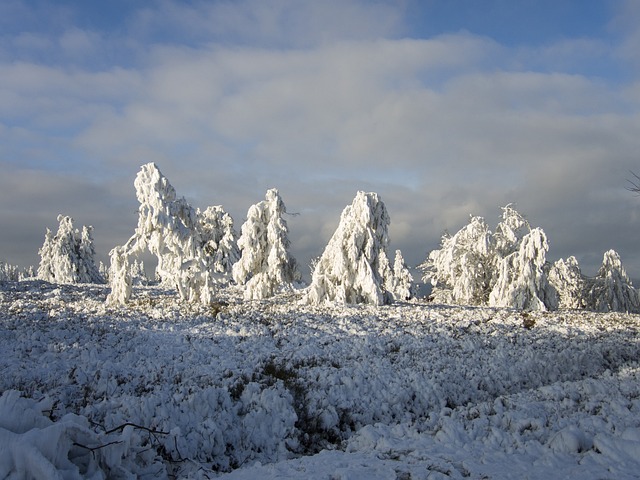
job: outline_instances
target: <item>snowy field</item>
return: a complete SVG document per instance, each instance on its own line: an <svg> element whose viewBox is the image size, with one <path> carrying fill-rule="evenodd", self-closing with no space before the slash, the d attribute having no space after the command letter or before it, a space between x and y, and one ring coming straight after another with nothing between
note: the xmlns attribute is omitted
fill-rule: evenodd
<svg viewBox="0 0 640 480"><path fill-rule="evenodd" d="M242 294L231 289L219 293L220 302L211 307L177 302L175 294L156 287L136 287L128 307L105 305L108 287L101 285L57 285L39 281L0 283L0 478L163 478L458 479L540 478L627 479L640 477L640 315L562 311L527 314L507 309L449 307L420 302L336 308L301 305L297 293L263 301L242 302Z"/></svg>

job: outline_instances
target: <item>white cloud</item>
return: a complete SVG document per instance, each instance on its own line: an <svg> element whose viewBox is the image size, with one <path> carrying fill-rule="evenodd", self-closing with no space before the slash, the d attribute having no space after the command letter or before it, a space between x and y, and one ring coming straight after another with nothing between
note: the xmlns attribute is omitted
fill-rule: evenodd
<svg viewBox="0 0 640 480"><path fill-rule="evenodd" d="M635 170L640 145L637 82L623 88L579 71L591 52L602 57L606 44L588 39L567 40L533 51L500 45L489 39L468 34L444 35L429 39L404 39L393 37L401 30L400 11L390 3L376 3L374 8L359 2L272 2L268 11L264 2L162 3L158 9L143 12L129 25L135 35L117 41L149 54L136 67L100 69L41 64L33 61L4 62L0 79L0 162L13 165L9 173L16 186L9 196L27 220L39 203L47 203L40 213L52 219L72 205L72 199L89 193L96 178L108 179L87 211L97 215L96 235L109 230L110 247L126 240L131 231L121 227L120 211L111 207L116 200L134 205L133 179L140 164L155 160L180 193L200 207L223 203L240 225L250 205L260 200L267 188L278 187L290 211L302 214L290 219L294 251L304 263L321 252L339 220L340 213L359 189L379 192L392 215L392 248L402 248L408 262L417 263L436 245L444 229L458 230L472 214L485 216L495 226L500 206L512 201L548 232L552 247L565 257L575 244L591 262L615 242L624 257L636 247L630 234L640 226L634 197L623 190L629 169ZM69 27L49 37L21 37L27 48L49 48L47 38L66 44L67 57L105 49L112 37ZM173 28L177 39L190 24L192 43L148 46L135 43L163 29ZM34 194L32 178L23 169L25 164L42 169L39 179L60 170L51 187ZM69 174L85 187L64 188L62 178ZM356 16L360 26L350 33L346 27ZM621 194L600 195L593 192L617 191ZM205 41L225 37L229 43ZM615 231L624 224L624 239ZM578 217L581 226L568 227Z"/></svg>

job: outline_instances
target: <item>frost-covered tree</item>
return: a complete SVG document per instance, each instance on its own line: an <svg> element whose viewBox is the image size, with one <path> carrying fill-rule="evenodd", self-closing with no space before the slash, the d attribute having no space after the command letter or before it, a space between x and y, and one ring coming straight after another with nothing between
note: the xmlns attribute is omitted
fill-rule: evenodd
<svg viewBox="0 0 640 480"><path fill-rule="evenodd" d="M130 270L130 274L132 281L132 285L149 285L149 280L145 272L144 261L135 259L129 266Z"/></svg>
<svg viewBox="0 0 640 480"><path fill-rule="evenodd" d="M495 258L497 262L519 249L521 240L531 231L530 223L514 208L513 204L509 204L502 208L502 218L496 227L493 237L495 252Z"/></svg>
<svg viewBox="0 0 640 480"><path fill-rule="evenodd" d="M376 193L367 193L359 191L351 204L343 210L339 224L313 271L311 284L304 295L306 303L319 304L325 302L335 302L345 304L367 303L375 305L390 303L393 299L391 294L385 287L390 270L387 254L389 217L385 205Z"/></svg>
<svg viewBox="0 0 640 480"><path fill-rule="evenodd" d="M202 238L196 210L189 205L183 197L178 198L175 190L153 162L142 166L134 182L137 198L140 203L138 222L135 232L123 247L116 247L110 252L111 264L109 275L112 293L106 300L110 303L125 303L131 294L131 268L128 257L148 250L157 257L158 263L156 271L165 284L173 285L178 291L182 299L189 301L199 301L206 304L212 301L214 282L211 276Z"/></svg>
<svg viewBox="0 0 640 480"><path fill-rule="evenodd" d="M535 228L523 237L519 244L518 250L500 260L496 282L489 296L489 306L508 307L525 310L544 310L557 308L556 292L549 284L544 270L548 248L548 244L546 236L541 228Z"/></svg>
<svg viewBox="0 0 640 480"><path fill-rule="evenodd" d="M581 309L586 307L585 290L587 286L587 278L582 274L577 260L574 256L570 256L566 260L560 259L551 266L547 275L549 282L557 291L559 308L568 309Z"/></svg>
<svg viewBox="0 0 640 480"><path fill-rule="evenodd" d="M205 253L209 258L208 262L214 273L219 274L224 278L231 275L233 266L240 258L240 252L237 244L238 238L234 228L233 218L220 206L211 206L202 212L198 211L198 216Z"/></svg>
<svg viewBox="0 0 640 480"><path fill-rule="evenodd" d="M297 263L289 251L290 245L287 222L281 217L286 213L286 207L277 189L269 189L266 194L265 200L251 206L248 211L246 220L242 226L238 244L241 254L240 259L233 265L232 272L234 281L238 284L245 286L244 296L247 300L268 298L280 291L291 290L300 279Z"/></svg>
<svg viewBox="0 0 640 480"><path fill-rule="evenodd" d="M41 258L38 270L38 278L46 281L58 283L101 283L105 282L100 274L94 259L95 253L92 235L92 227L83 226L82 231L73 228L73 220L70 216L59 215L57 219L60 225L57 232L54 236L51 231L47 229L44 242L39 252Z"/></svg>
<svg viewBox="0 0 640 480"><path fill-rule="evenodd" d="M393 273L388 277L389 279L387 288L393 295L396 300L408 300L414 296L413 277L408 269L400 250L396 250L393 268Z"/></svg>
<svg viewBox="0 0 640 480"><path fill-rule="evenodd" d="M434 300L440 303L446 303L480 305L486 304L488 300L495 261L494 239L483 217L471 216L468 224L462 228L453 236L446 234L442 237L440 249L431 251L426 261L418 267L424 272L423 281L430 281L433 287L432 294Z"/></svg>
<svg viewBox="0 0 640 480"><path fill-rule="evenodd" d="M0 281L19 281L19 268L4 262L0 261Z"/></svg>
<svg viewBox="0 0 640 480"><path fill-rule="evenodd" d="M587 308L599 312L615 311L636 313L640 311L640 300L638 292L632 285L631 281L627 275L618 253L613 250L605 252L602 265L595 278L591 279L586 298Z"/></svg>

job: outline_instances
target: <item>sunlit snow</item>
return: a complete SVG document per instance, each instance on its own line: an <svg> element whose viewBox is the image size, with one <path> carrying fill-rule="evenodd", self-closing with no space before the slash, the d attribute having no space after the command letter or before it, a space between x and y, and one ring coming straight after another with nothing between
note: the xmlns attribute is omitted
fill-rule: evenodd
<svg viewBox="0 0 640 480"><path fill-rule="evenodd" d="M316 479L539 478L632 479L640 470L640 317L629 314L560 310L552 312L521 312L504 308L446 306L418 301L380 306L302 306L300 291L248 303L239 287L222 288L211 305L181 302L172 291L156 286L132 286L134 294L126 307L105 303L109 288L103 285L57 285L41 281L1 282L0 288L0 477L23 478L309 478Z"/></svg>

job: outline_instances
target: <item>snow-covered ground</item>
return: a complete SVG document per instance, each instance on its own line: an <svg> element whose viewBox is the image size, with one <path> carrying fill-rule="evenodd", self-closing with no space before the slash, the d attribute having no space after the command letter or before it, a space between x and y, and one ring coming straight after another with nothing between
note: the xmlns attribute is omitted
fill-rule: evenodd
<svg viewBox="0 0 640 480"><path fill-rule="evenodd" d="M219 293L220 303L210 307L177 302L175 294L156 287L136 287L128 307L105 305L108 288L100 285L56 285L38 281L0 283L0 478L138 478L310 478L315 479L540 478L631 479L640 475L640 316L566 311L527 314L507 309L450 307L418 302L376 307L320 307L301 304L301 294L289 294L266 301L242 302L242 291L230 289Z"/></svg>

